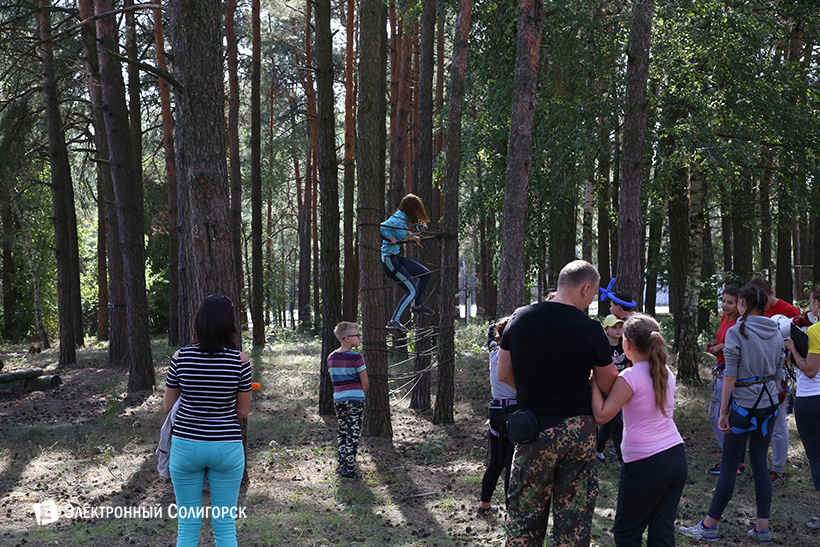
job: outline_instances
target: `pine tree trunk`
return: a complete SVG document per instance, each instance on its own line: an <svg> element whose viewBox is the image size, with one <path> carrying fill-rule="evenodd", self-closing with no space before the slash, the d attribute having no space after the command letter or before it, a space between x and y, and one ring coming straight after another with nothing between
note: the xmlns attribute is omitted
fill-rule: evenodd
<svg viewBox="0 0 820 547"><path fill-rule="evenodd" d="M76 362L76 348L78 340L83 335L76 330L76 323L73 312L74 308L71 255L71 213L68 206L69 199L73 202L73 189L67 149L59 106L59 102L51 36L50 0L39 0L39 9L35 14L40 41L39 50L42 67L43 87L48 137L48 153L51 166L51 184L54 214L55 243L54 247L57 264L57 288L60 337L59 366ZM73 233L76 234L76 216Z"/></svg>
<svg viewBox="0 0 820 547"><path fill-rule="evenodd" d="M115 368L126 367L128 362L128 345L126 329L125 291L122 258L109 162L109 148L106 134L96 38L96 27L92 22L83 26L81 30L86 60L86 70L89 76L89 93L92 111L92 119L95 129L95 145L98 162L97 168L99 193L98 202L102 213L106 239L108 284L108 297L105 301L101 300L101 306L105 306L108 311L109 342L108 347L109 365ZM80 18L84 20L93 17L94 9L93 0L78 0Z"/></svg>
<svg viewBox="0 0 820 547"><path fill-rule="evenodd" d="M594 187L593 178L589 177L585 182L584 189L583 229L582 242L582 259L591 263L592 259L594 238L593 227L593 213Z"/></svg>
<svg viewBox="0 0 820 547"><path fill-rule="evenodd" d="M688 180L686 168L679 168L670 182L669 194L670 196L668 209L670 240L670 278L669 282L670 310L674 320L674 340L673 351L677 352L681 351L682 333L685 311L685 300L684 296L686 281L686 275L690 253L689 247L690 243L688 229L689 215Z"/></svg>
<svg viewBox="0 0 820 547"><path fill-rule="evenodd" d="M306 156L304 183L304 192L302 192L302 178L300 174L298 157L294 155L294 166L297 191L298 224L299 252L298 287L298 305L299 329L303 331L310 330L311 319L310 313L311 255L310 233L311 199L311 182L310 172L312 171L310 157L311 155L309 151Z"/></svg>
<svg viewBox="0 0 820 547"><path fill-rule="evenodd" d="M338 160L336 154L335 123L333 80L334 76L331 24L331 0L317 0L315 4L316 18L316 66L319 170L321 198L321 287L322 346L320 370L319 408L320 414L329 415L334 414L333 397L333 386L327 368L327 356L339 345L334 333L335 326L341 319L341 290L339 261L340 253L339 243L340 235L339 225L340 219L338 193Z"/></svg>
<svg viewBox="0 0 820 547"><path fill-rule="evenodd" d="M451 74L450 97L447 127L447 139L442 230L445 234L441 252L441 286L439 331L440 335L438 358L439 364L439 380L433 419L435 423L454 423L455 342L454 342L456 298L458 285L459 244L458 239L458 201L461 154L461 128L469 38L473 0L461 0L456 23Z"/></svg>
<svg viewBox="0 0 820 547"><path fill-rule="evenodd" d="M344 269L342 319L349 321L356 321L358 317L359 289L359 271L354 229L355 205L355 156L356 92L354 67L355 63L356 15L354 0L347 0L347 10L343 23L346 30L345 71L344 75L345 89L345 128L344 151L344 217L343 221Z"/></svg>
<svg viewBox="0 0 820 547"><path fill-rule="evenodd" d="M177 220L178 218L176 157L173 132L173 118L171 106L170 87L167 80L159 77L159 85L162 125L162 136L165 166L165 171L168 187L168 215L169 237L168 269L169 275L169 343L173 346L178 346L180 338L179 311L179 254ZM157 66L163 69L167 69L167 62L164 45L162 14L161 9L154 9L155 46L157 53Z"/></svg>
<svg viewBox="0 0 820 547"><path fill-rule="evenodd" d="M720 185L719 191L720 193L720 208L722 236L721 240L723 248L723 266L724 272L734 272L733 247L733 234L734 236L731 196L731 186Z"/></svg>
<svg viewBox="0 0 820 547"><path fill-rule="evenodd" d="M190 341L190 330L194 313L204 298L210 294L223 294L238 303L234 250L231 235L231 191L227 173L224 106L222 32L222 3L216 0L199 0L195 3L171 0L169 10L170 20L169 35L174 54L174 67L177 78L185 87L184 93L176 93L177 116L176 131L179 202L180 288L180 323L185 335L180 341L183 345Z"/></svg>
<svg viewBox="0 0 820 547"><path fill-rule="evenodd" d="M392 125L393 131L391 135L391 162L390 185L388 190L387 199L388 208L395 207L406 192L407 144L410 121L412 47L412 40L407 31L407 22L410 12L410 4L405 4L396 26L396 55L397 59L396 94L396 108L395 120Z"/></svg>
<svg viewBox="0 0 820 547"><path fill-rule="evenodd" d="M236 294L242 295L243 264L241 239L242 233L242 183L239 132L240 88L238 73L238 40L235 29L236 0L227 0L225 28L226 33L228 78L229 83L228 137L230 181L231 187L231 233L234 255L237 259L234 264L237 283ZM252 81L251 146L252 163L258 160L258 152L261 142L259 125L261 122L259 112L259 69L257 32L259 24L258 17L258 1L252 3L253 52L252 71L251 75ZM239 316L242 322L236 326L242 331L245 318L244 305L245 299L240 297L237 301L237 306L242 310ZM254 319L254 338L253 345L258 345L256 338L256 323ZM252 173L252 185L258 182ZM252 225L252 238L254 237ZM250 292L255 295L255 291Z"/></svg>
<svg viewBox="0 0 820 547"><path fill-rule="evenodd" d="M144 222L141 182L134 171L134 159L125 98L125 90L121 65L109 52L116 51L115 27L116 23L114 16L106 16L97 20L98 53L104 117L109 150L109 164L114 192L114 198L122 259L125 295L126 334L128 342L129 379L128 384L129 393L154 388L155 376L149 337L148 310L145 279L144 236L143 228ZM95 0L95 11L97 16L112 10L111 0Z"/></svg>
<svg viewBox="0 0 820 547"><path fill-rule="evenodd" d="M610 249L610 205L611 201L610 178L610 146L609 129L606 118L602 115L599 119L599 141L601 148L598 158L598 165L597 206L597 212L598 246L597 250L598 270L601 277L601 284L606 285L611 277L610 264L611 260ZM609 311L610 300L603 302L599 301L599 315L607 315Z"/></svg>
<svg viewBox="0 0 820 547"><path fill-rule="evenodd" d="M509 314L524 302L523 293L524 272L523 263L523 244L526 226L528 185L532 156L532 134L537 95L536 90L542 31L545 17L543 0L521 0L517 36L516 57L513 87L513 99L507 159L505 193L503 209L503 223L499 278L499 293L498 312L503 315Z"/></svg>
<svg viewBox="0 0 820 547"><path fill-rule="evenodd" d="M767 152L765 156L766 167L764 177L761 183L758 187L758 200L760 208L760 266L759 270L769 276L772 265L772 229L771 206L771 190L774 186L774 156L771 152Z"/></svg>
<svg viewBox="0 0 820 547"><path fill-rule="evenodd" d="M734 272L749 281L754 275L752 260L753 256L753 226L754 196L751 181L751 173L745 169L741 174L740 180L732 185L732 238L733 244L731 248L733 258Z"/></svg>
<svg viewBox="0 0 820 547"><path fill-rule="evenodd" d="M252 38L251 99L251 237L252 288L251 293L251 314L253 326L253 346L265 346L265 328L263 314L263 300L264 284L262 254L262 186L261 163L261 37L260 0L251 0Z"/></svg>
<svg viewBox="0 0 820 547"><path fill-rule="evenodd" d="M641 216L641 188L644 166L644 144L648 112L647 89L649 66L649 57L654 0L635 3L633 10L627 64L626 100L623 139L623 177L621 181L618 221L618 267L616 276L618 280L618 290L628 292L640 303L641 298L642 262L644 239L644 228Z"/></svg>
<svg viewBox="0 0 820 547"><path fill-rule="evenodd" d="M109 258L108 233L106 218L106 208L110 206L105 197L110 194L111 182L108 164L108 150L102 106L101 90L99 84L99 72L96 39L96 29L93 23L83 25L80 29L91 105L92 123L94 129L95 163L97 179L98 233L97 273L99 289L98 296L97 337L99 341L111 340L108 353L112 352L112 344L116 345L114 338L121 342L125 339L123 322L117 336L111 337L109 279L109 262L120 258ZM78 0L80 18L84 20L93 16L93 0ZM115 245L111 249L111 254L119 254L119 247ZM121 279L115 280L111 279L111 285L121 283Z"/></svg>
<svg viewBox="0 0 820 547"><path fill-rule="evenodd" d="M385 121L383 102L386 73L386 49L381 42L386 42L386 8L381 0L360 0L360 43L368 45L368 53L359 55L359 72L357 132L358 201L359 221L359 266L361 271L363 352L371 382L368 394L363 432L366 436L392 439L392 430L388 384L387 355L383 325L384 301L383 278L379 251L381 240L378 224L383 220L381 212L384 206L384 157L380 150L384 145Z"/></svg>
<svg viewBox="0 0 820 547"><path fill-rule="evenodd" d="M433 125L434 91L433 86L435 55L434 45L436 12L436 0L423 0L420 29L418 107L417 154L415 163L417 168L416 192L429 211L433 203ZM414 370L417 378L412 391L410 408L424 410L430 407L430 379L429 368L431 361L431 350L435 345L435 332L430 328L433 318L419 313L414 319L416 331ZM434 264L440 261L440 256L432 244L426 244L418 250L420 261L429 268L435 269ZM430 284L426 298L434 287ZM434 216L432 220L439 220Z"/></svg>

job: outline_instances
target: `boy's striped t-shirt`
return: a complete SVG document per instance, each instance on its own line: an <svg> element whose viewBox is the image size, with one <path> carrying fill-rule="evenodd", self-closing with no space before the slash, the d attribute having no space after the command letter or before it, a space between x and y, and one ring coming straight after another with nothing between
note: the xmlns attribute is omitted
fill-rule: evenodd
<svg viewBox="0 0 820 547"><path fill-rule="evenodd" d="M172 437L198 441L224 442L241 441L242 437L236 410L236 402L237 392L251 392L251 367L249 361L241 361L239 350L225 349L219 353L208 354L201 351L195 346L187 346L179 350L179 356L171 360L165 387L181 389L181 400L173 430Z"/></svg>
<svg viewBox="0 0 820 547"><path fill-rule="evenodd" d="M345 352L333 352L328 355L328 368L332 381L334 389L334 403L348 401L361 401L365 400L365 394L363 390L359 376L360 372L366 369L365 363L362 355L354 351L349 351Z"/></svg>

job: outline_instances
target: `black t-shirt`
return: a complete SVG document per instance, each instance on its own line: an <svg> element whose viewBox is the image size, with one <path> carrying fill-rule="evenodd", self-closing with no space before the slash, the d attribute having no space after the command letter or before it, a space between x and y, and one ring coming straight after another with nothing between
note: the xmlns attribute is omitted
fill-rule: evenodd
<svg viewBox="0 0 820 547"><path fill-rule="evenodd" d="M509 350L517 392L517 400L521 409L532 410L536 415L562 418L592 414L589 376L593 366L606 366L613 362L608 338L600 324L575 307L570 305L548 301L518 308L513 314L504 331L501 343L501 349Z"/></svg>
<svg viewBox="0 0 820 547"><path fill-rule="evenodd" d="M627 368L632 366L632 363L625 355L624 351L621 340L615 345L610 345L612 354L612 360L615 365L617 370L620 372Z"/></svg>

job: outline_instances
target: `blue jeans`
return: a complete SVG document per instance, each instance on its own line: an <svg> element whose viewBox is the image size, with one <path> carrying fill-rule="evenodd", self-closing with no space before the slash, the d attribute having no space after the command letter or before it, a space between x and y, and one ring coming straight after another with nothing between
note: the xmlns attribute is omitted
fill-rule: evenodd
<svg viewBox="0 0 820 547"><path fill-rule="evenodd" d="M204 481L207 474L211 494L212 524L215 542L218 547L233 547L237 545L235 519L230 510L236 507L240 485L244 471L244 450L241 442L204 442L173 438L170 453L170 471L175 494L178 514L178 530L177 547L198 546L202 520L202 504Z"/></svg>
<svg viewBox="0 0 820 547"><path fill-rule="evenodd" d="M648 527L647 547L675 546L675 528L674 524L678 506L688 474L688 467L683 443L648 457L622 465L618 495L616 515L613 530L615 544L619 547L642 546L642 537L644 530Z"/></svg>

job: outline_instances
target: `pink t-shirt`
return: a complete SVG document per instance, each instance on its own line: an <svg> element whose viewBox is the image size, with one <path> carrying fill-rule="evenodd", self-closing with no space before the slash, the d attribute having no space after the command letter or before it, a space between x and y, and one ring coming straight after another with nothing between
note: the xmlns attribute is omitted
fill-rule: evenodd
<svg viewBox="0 0 820 547"><path fill-rule="evenodd" d="M673 420L674 396L676 384L675 378L667 366L668 376L667 401L665 406L668 417L663 415L656 405L654 389L647 361L637 363L620 373L633 392L633 397L623 406L623 437L621 449L624 463L628 463L647 458L684 442Z"/></svg>

